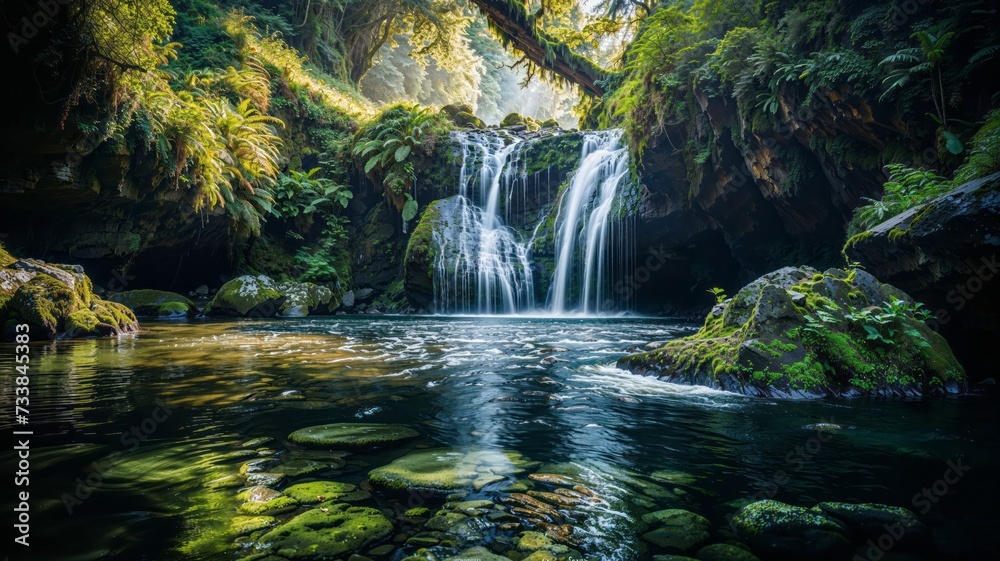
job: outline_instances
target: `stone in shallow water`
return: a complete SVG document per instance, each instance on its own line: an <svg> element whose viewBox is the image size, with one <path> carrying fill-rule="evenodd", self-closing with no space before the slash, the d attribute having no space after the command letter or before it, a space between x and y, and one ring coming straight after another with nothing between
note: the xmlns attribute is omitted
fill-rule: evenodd
<svg viewBox="0 0 1000 561"><path fill-rule="evenodd" d="M231 525L233 534L238 535L243 535L267 528L274 525L276 519L270 516L237 516L232 520Z"/></svg>
<svg viewBox="0 0 1000 561"><path fill-rule="evenodd" d="M706 542L710 537L711 524L707 519L691 512L679 509L668 509L647 514L642 517L643 521L656 529L643 535L643 539L666 551L674 553L684 553L695 549Z"/></svg>
<svg viewBox="0 0 1000 561"><path fill-rule="evenodd" d="M312 482L298 483L287 488L284 492L287 496L291 497L303 504L315 504L329 500L338 499L343 496L356 491L356 486L352 484L328 481L314 481Z"/></svg>
<svg viewBox="0 0 1000 561"><path fill-rule="evenodd" d="M275 486L283 482L286 476L280 473L260 472L256 472L247 474L247 484L254 485Z"/></svg>
<svg viewBox="0 0 1000 561"><path fill-rule="evenodd" d="M432 449L414 452L387 465L372 470L368 475L372 484L390 490L428 489L447 493L462 490L472 485L473 481L483 476L476 468L485 467L488 474L499 475L509 475L525 472L535 464L525 460L518 454L513 452L481 451L468 452L449 449Z"/></svg>
<svg viewBox="0 0 1000 561"><path fill-rule="evenodd" d="M930 534L928 528L918 520L916 514L906 508L871 503L861 504L856 504L832 502L819 503L815 508L830 516L843 522L850 528L868 538L876 539L890 532L895 536L901 536L894 541L920 541L929 540Z"/></svg>
<svg viewBox="0 0 1000 561"><path fill-rule="evenodd" d="M306 446L317 447L368 447L405 441L420 436L417 432L407 427L401 425L362 423L335 423L304 428L291 433L288 438L293 442Z"/></svg>
<svg viewBox="0 0 1000 561"><path fill-rule="evenodd" d="M748 551L732 545L726 544L714 544L700 549L697 554L698 561L759 561L758 557Z"/></svg>
<svg viewBox="0 0 1000 561"><path fill-rule="evenodd" d="M261 537L259 541L262 546L270 545L270 553L289 559L333 559L346 554L363 549L391 535L393 530L392 522L376 509L371 508L351 506L347 504L336 504L329 506L327 512L317 509L313 509L301 514Z"/></svg>
<svg viewBox="0 0 1000 561"><path fill-rule="evenodd" d="M284 462L271 470L275 473L281 473L294 478L324 470L332 466L329 464L317 462L309 460L290 460ZM335 467L342 467L345 462L341 461Z"/></svg>
<svg viewBox="0 0 1000 561"><path fill-rule="evenodd" d="M794 506L771 500L762 500L743 507L734 517L732 522L739 534L749 540L754 550L768 557L782 557L823 558L839 554L847 549L850 545L845 536L849 531L844 524L818 511Z"/></svg>

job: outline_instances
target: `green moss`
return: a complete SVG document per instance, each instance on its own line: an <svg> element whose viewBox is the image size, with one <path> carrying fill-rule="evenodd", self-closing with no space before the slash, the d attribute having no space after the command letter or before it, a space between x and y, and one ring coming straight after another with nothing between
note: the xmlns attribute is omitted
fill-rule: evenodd
<svg viewBox="0 0 1000 561"><path fill-rule="evenodd" d="M99 321L95 314L89 310L79 310L68 315L65 326L67 332L71 333L88 334L96 332Z"/></svg>
<svg viewBox="0 0 1000 561"><path fill-rule="evenodd" d="M305 505L315 504L329 500L336 500L343 496L353 492L358 488L355 485L344 483L329 481L311 481L313 482L299 483L291 486L284 490L285 495L290 497Z"/></svg>
<svg viewBox="0 0 1000 561"><path fill-rule="evenodd" d="M244 535L268 528L275 524L276 519L270 516L238 516L233 518L231 525L231 532L235 535Z"/></svg>
<svg viewBox="0 0 1000 561"><path fill-rule="evenodd" d="M298 502L292 498L287 496L279 496L269 500L260 502L254 501L248 501L239 506L239 513L251 516L258 516L266 514L275 514L293 509L298 506Z"/></svg>
<svg viewBox="0 0 1000 561"><path fill-rule="evenodd" d="M260 544L270 544L270 552L288 559L334 559L366 548L391 535L393 531L393 523L376 509L351 506L347 504L335 504L323 509L313 509L299 515L260 538Z"/></svg>
<svg viewBox="0 0 1000 561"><path fill-rule="evenodd" d="M396 443L418 437L419 433L407 427L400 425L364 423L335 423L304 428L291 433L288 438L295 443L313 447L336 448L351 448L368 447Z"/></svg>
<svg viewBox="0 0 1000 561"><path fill-rule="evenodd" d="M430 509L425 507L417 507L407 510L404 514L405 517L414 518L421 518L429 516L430 512Z"/></svg>
<svg viewBox="0 0 1000 561"><path fill-rule="evenodd" d="M6 250L2 244L0 244L0 268L9 266L16 262L18 259L13 256Z"/></svg>

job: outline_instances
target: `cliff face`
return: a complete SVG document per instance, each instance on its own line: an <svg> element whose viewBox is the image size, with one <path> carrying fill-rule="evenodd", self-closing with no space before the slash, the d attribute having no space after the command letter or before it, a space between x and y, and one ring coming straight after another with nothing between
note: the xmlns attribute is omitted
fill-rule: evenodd
<svg viewBox="0 0 1000 561"><path fill-rule="evenodd" d="M712 299L704 291L717 285L731 291L771 269L808 263L821 268L844 264L839 253L851 214L863 197L878 197L884 177L875 165L850 164L829 149L840 141L849 141L857 153L875 154L901 133L866 102L846 89L821 93L807 109L784 98L778 113L779 127L755 131L746 123L741 123L735 101L719 94L697 93L698 113L692 121L667 128L645 155L640 172L645 190L638 223L639 262L649 269L648 282L635 281L642 312L673 311L688 312L709 307ZM693 157L690 146L701 146L701 157Z"/></svg>
<svg viewBox="0 0 1000 561"><path fill-rule="evenodd" d="M1000 274L1000 175L994 175L961 186L949 194L903 213L854 238L845 250L850 258L859 262L872 274L909 292L936 316L928 323L951 342L959 358L971 372L994 372L992 358L984 350L994 345L1000 328L1000 283L997 278Z"/></svg>

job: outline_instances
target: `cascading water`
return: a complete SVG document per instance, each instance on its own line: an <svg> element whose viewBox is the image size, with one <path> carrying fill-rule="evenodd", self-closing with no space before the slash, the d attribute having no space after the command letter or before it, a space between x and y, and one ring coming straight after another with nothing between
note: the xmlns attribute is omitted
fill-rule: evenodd
<svg viewBox="0 0 1000 561"><path fill-rule="evenodd" d="M628 296L614 286L632 264L634 256L631 220L623 202L629 180L628 149L621 143L621 130L583 133L580 163L556 201L532 207L531 217L523 201L552 200L550 190L542 198L535 176L535 195L531 196L524 157L533 141L490 132L465 132L452 134L461 149L458 196L439 201L433 238L435 249L433 276L434 306L436 313L506 314L545 311L536 307L536 284L540 282L539 291L548 288L547 310L556 315L570 313L609 313L628 309ZM547 240L538 257L540 263L533 263L531 250L537 236ZM511 216L516 216L519 230L512 227ZM551 263L553 273L547 276L545 263ZM542 177L547 187L551 185L550 177Z"/></svg>
<svg viewBox="0 0 1000 561"><path fill-rule="evenodd" d="M556 263L550 295L549 309L556 315L573 311L584 313L604 313L626 309L628 302L628 293L609 281L623 276L622 271L627 270L634 257L632 228L621 215L623 188L629 180L629 151L621 142L622 130L611 130L587 133L584 139L581 162L559 204L556 225L555 253Z"/></svg>
<svg viewBox="0 0 1000 561"><path fill-rule="evenodd" d="M522 177L516 158L521 143L519 139L471 132L454 134L462 148L462 166L460 170L458 208L450 215L451 228L435 232L436 244L439 249L435 264L436 284L435 305L438 312L453 313L507 314L534 309L534 285L527 243L520 242L515 232L504 224L500 216L501 197L507 198Z"/></svg>

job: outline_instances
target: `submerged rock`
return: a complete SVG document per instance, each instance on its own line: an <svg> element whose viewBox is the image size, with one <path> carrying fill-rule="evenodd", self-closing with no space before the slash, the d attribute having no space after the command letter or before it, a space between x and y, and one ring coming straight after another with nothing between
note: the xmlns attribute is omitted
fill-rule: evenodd
<svg viewBox="0 0 1000 561"><path fill-rule="evenodd" d="M223 285L215 296L206 307L204 311L205 315L251 317L273 317L278 314L286 298L278 289L278 285L271 279L265 275L253 276L245 275L229 281Z"/></svg>
<svg viewBox="0 0 1000 561"><path fill-rule="evenodd" d="M661 550L671 553L685 553L696 549L710 539L711 524L707 519L691 512L680 509L668 509L651 513L643 516L642 521L654 529L644 534L643 539L653 544Z"/></svg>
<svg viewBox="0 0 1000 561"><path fill-rule="evenodd" d="M850 544L846 536L850 530L843 523L818 511L798 507L771 500L762 500L750 504L742 508L732 519L732 523L738 534L749 541L754 551L758 551L767 557L808 558L827 558L846 551Z"/></svg>
<svg viewBox="0 0 1000 561"><path fill-rule="evenodd" d="M333 559L365 548L392 535L393 523L376 509L345 504L334 504L324 509L313 509L297 516L261 537L259 542L263 548L269 546L269 552L288 559Z"/></svg>
<svg viewBox="0 0 1000 561"><path fill-rule="evenodd" d="M198 315L199 311L194 302L179 294L165 291L144 289L124 292L111 296L109 300L123 304L134 312L138 317L192 317Z"/></svg>
<svg viewBox="0 0 1000 561"><path fill-rule="evenodd" d="M850 529L868 538L876 539L887 533L894 537L894 541L912 543L924 541L929 542L930 532L926 525L919 521L915 513L905 508L878 504L856 504L833 502L825 502L817 505L815 509L846 524Z"/></svg>
<svg viewBox="0 0 1000 561"><path fill-rule="evenodd" d="M937 394L965 389L965 374L945 340L924 322L925 316L908 295L860 270L847 271L832 269L823 273L807 267L787 267L754 280L710 314L697 334L668 342L658 350L622 358L617 365L639 374L655 374L670 382L703 385L756 396L801 397L870 394L892 396Z"/></svg>
<svg viewBox="0 0 1000 561"><path fill-rule="evenodd" d="M315 481L311 482L299 483L289 487L284 490L284 494L296 500L302 504L307 505L320 503L329 500L336 500L344 496L357 490L356 486L352 484L328 481Z"/></svg>
<svg viewBox="0 0 1000 561"><path fill-rule="evenodd" d="M714 544L701 548L697 553L697 557L698 561L759 561L758 557L746 550L736 546L727 544Z"/></svg>
<svg viewBox="0 0 1000 561"><path fill-rule="evenodd" d="M479 451L467 452L448 449L435 449L415 452L369 472L369 477L372 484L388 490L400 491L420 489L449 493L471 487L475 480L485 474L507 476L522 473L535 465L514 452Z"/></svg>
<svg viewBox="0 0 1000 561"><path fill-rule="evenodd" d="M361 448L396 443L418 437L419 433L407 427L400 425L365 423L335 423L304 428L291 433L288 437L291 441L305 446L335 448L339 447L350 448Z"/></svg>

